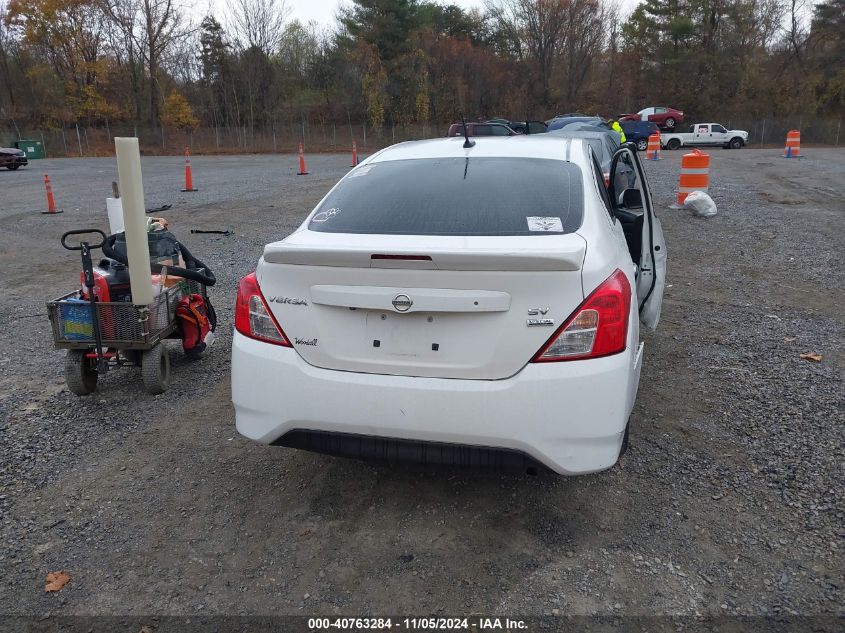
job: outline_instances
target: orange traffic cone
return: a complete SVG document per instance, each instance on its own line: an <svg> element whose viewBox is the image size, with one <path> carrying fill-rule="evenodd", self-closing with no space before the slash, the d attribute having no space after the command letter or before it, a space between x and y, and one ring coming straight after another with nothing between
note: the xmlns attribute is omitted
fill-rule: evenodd
<svg viewBox="0 0 845 633"><path fill-rule="evenodd" d="M41 214L55 214L62 213L62 210L57 210L55 203L54 197L50 181L48 174L44 174L44 181L46 193L48 211L42 211Z"/></svg>
<svg viewBox="0 0 845 633"><path fill-rule="evenodd" d="M190 159L190 150L187 146L185 149L185 188L180 191L185 192L194 192L199 190L194 188L192 180L192 171Z"/></svg>
<svg viewBox="0 0 845 633"><path fill-rule="evenodd" d="M305 162L303 144L299 142L299 149L298 147L299 155L299 171L297 175L308 175L308 171L307 171Z"/></svg>
<svg viewBox="0 0 845 633"><path fill-rule="evenodd" d="M357 148L356 142L353 139L352 146L352 163L351 167L356 167L358 163Z"/></svg>

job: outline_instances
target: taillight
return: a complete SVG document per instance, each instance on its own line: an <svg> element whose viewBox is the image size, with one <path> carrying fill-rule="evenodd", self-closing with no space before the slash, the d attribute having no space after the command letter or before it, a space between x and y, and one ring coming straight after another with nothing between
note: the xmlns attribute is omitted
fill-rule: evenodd
<svg viewBox="0 0 845 633"><path fill-rule="evenodd" d="M237 331L244 335L254 339L269 343L288 347L292 347L290 343L270 311L258 285L255 273L253 272L243 278L239 284L235 309L235 327Z"/></svg>
<svg viewBox="0 0 845 633"><path fill-rule="evenodd" d="M608 173L604 173L603 175L606 188L609 188L610 184L610 174Z"/></svg>
<svg viewBox="0 0 845 633"><path fill-rule="evenodd" d="M619 268L589 295L539 351L531 362L544 362L577 360L607 356L624 351L627 344L627 332L631 299L631 287L626 275Z"/></svg>

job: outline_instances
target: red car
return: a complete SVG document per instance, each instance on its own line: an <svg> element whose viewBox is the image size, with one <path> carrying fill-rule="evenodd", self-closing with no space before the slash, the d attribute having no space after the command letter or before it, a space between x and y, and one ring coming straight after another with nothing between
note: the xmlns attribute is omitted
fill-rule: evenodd
<svg viewBox="0 0 845 633"><path fill-rule="evenodd" d="M512 136L518 133L506 125L500 123L478 122L468 122L466 125L469 136ZM464 132L462 123L455 123L450 126L447 136L451 137L458 136L463 136Z"/></svg>
<svg viewBox="0 0 845 633"><path fill-rule="evenodd" d="M676 126L684 121L684 113L671 107L658 106L656 107L649 107L642 110L635 114L624 114L619 116L619 121L647 121L656 123L661 129L674 130Z"/></svg>

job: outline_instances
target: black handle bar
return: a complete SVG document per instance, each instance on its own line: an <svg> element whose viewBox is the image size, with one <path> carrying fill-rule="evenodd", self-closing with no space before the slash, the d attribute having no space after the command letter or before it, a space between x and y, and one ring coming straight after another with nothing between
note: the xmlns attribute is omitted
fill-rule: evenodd
<svg viewBox="0 0 845 633"><path fill-rule="evenodd" d="M98 229L81 229L77 230L72 230L64 233L61 237L61 245L68 250L82 250L82 241L79 246L69 246L66 241L66 237L73 235L96 234L100 235L102 238L98 244L92 245L89 244L89 249L94 249L101 248L107 237L103 231Z"/></svg>

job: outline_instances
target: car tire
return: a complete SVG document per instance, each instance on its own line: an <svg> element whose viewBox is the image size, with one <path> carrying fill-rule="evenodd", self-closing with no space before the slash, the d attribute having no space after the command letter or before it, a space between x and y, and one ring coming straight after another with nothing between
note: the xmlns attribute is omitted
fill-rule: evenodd
<svg viewBox="0 0 845 633"><path fill-rule="evenodd" d="M667 129L672 130L675 128L676 122L674 118L670 117L665 120L664 124Z"/></svg>
<svg viewBox="0 0 845 633"><path fill-rule="evenodd" d="M681 147L681 143L679 139L669 139L669 140L666 145L666 148L670 150L676 150L680 148Z"/></svg>
<svg viewBox="0 0 845 633"><path fill-rule="evenodd" d="M78 396L83 396L91 394L96 390L98 378L98 373L96 369L93 365L92 360L86 357L87 350L79 350L73 349L68 350L65 361L65 377L66 383L70 391Z"/></svg>
<svg viewBox="0 0 845 633"><path fill-rule="evenodd" d="M169 388L171 380L171 370L170 355L168 350L163 343L159 343L152 348L143 352L141 362L141 369L143 384L148 393L155 395L161 394Z"/></svg>
<svg viewBox="0 0 845 633"><path fill-rule="evenodd" d="M19 165L10 165L6 167L12 171L16 170L21 166Z"/></svg>
<svg viewBox="0 0 845 633"><path fill-rule="evenodd" d="M648 143L646 139L639 139L636 143L637 149L640 151L644 151L648 148Z"/></svg>
<svg viewBox="0 0 845 633"><path fill-rule="evenodd" d="M744 145L743 139L736 137L729 142L728 147L731 149L741 149Z"/></svg>

